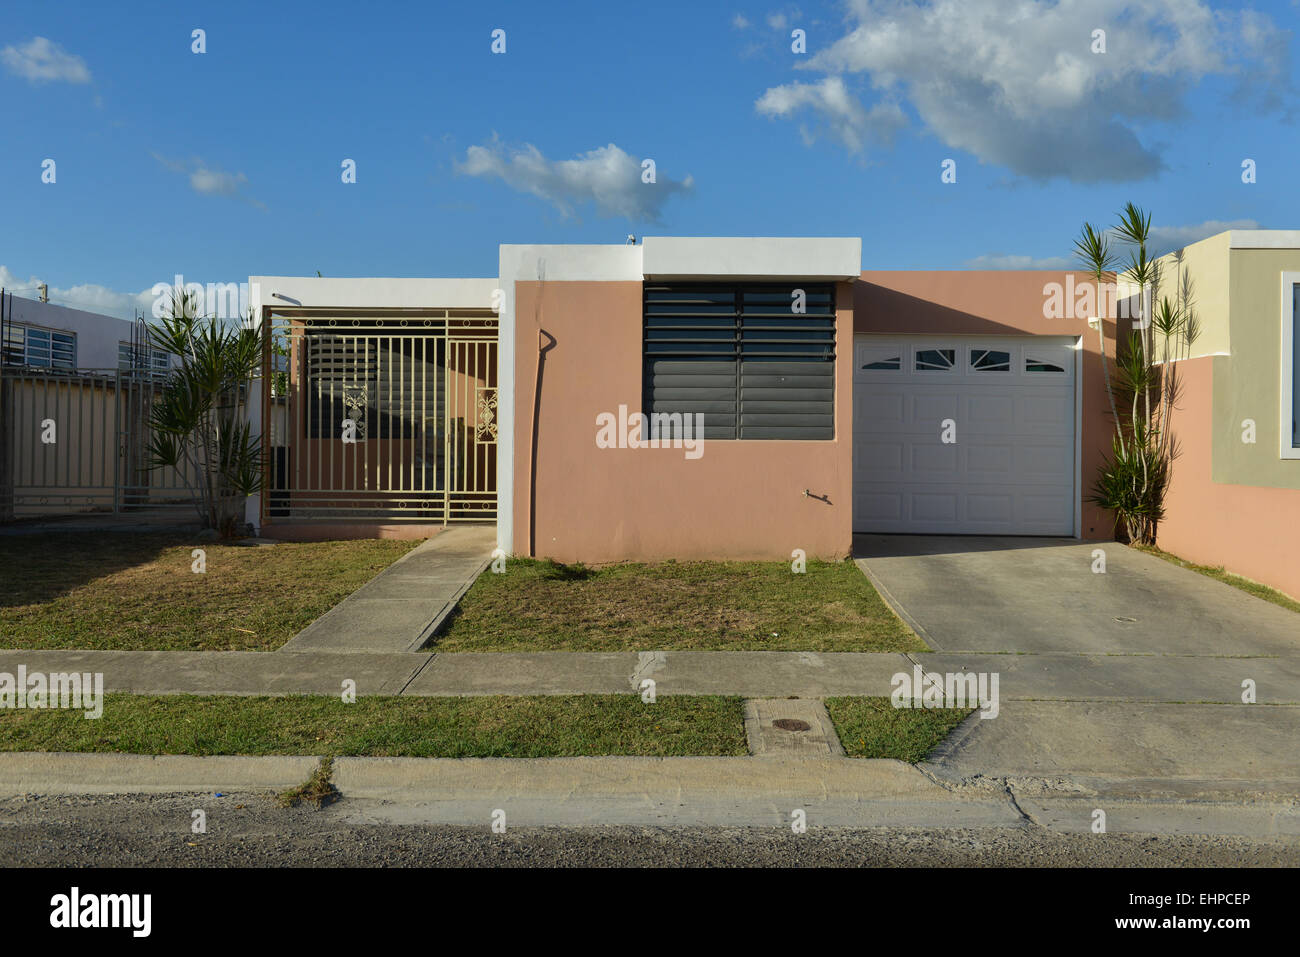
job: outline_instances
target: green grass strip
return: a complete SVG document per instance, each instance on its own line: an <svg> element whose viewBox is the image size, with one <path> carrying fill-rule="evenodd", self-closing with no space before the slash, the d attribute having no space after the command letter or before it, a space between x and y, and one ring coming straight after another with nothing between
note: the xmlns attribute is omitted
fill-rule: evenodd
<svg viewBox="0 0 1300 957"><path fill-rule="evenodd" d="M920 762L938 745L971 713L973 709L906 709L893 707L888 697L834 697L826 699L825 704L847 756L861 758L890 758L912 763Z"/></svg>
<svg viewBox="0 0 1300 957"><path fill-rule="evenodd" d="M351 704L325 696L259 697L106 694L102 718L90 720L73 710L0 710L0 751L114 752L159 755L327 755L445 757L544 757L597 755L668 756L736 756L747 754L741 698L714 696L669 696L645 705L637 695L499 696L445 698L380 696L359 698Z"/></svg>

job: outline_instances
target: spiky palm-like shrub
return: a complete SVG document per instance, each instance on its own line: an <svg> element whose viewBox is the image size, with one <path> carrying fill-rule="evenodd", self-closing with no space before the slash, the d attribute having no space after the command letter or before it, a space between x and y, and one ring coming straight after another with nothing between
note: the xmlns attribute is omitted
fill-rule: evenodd
<svg viewBox="0 0 1300 957"><path fill-rule="evenodd" d="M171 370L151 410L150 456L154 467L172 467L195 483L195 504L204 527L216 529L224 538L235 534L244 498L260 489L262 478L260 436L252 435L247 413L249 384L262 367L262 336L248 324L237 327L198 314L196 297L181 291L174 291L168 314L149 330L152 344L179 357L181 364Z"/></svg>
<svg viewBox="0 0 1300 957"><path fill-rule="evenodd" d="M1129 202L1110 233L1129 247L1122 274L1137 288L1135 326L1126 338L1116 334L1116 376L1111 379L1105 343L1104 317L1099 318L1098 333L1105 386L1114 428L1111 457L1101 466L1090 501L1114 512L1116 525L1134 543L1155 545L1174 458L1178 452L1171 421L1179 390L1176 360L1186 358L1199 332L1190 277L1182 268L1181 250L1176 254L1178 288L1174 297L1160 296L1161 263L1148 255L1151 215ZM1110 235L1086 223L1075 244L1076 254L1101 286L1103 278L1121 259L1110 247Z"/></svg>

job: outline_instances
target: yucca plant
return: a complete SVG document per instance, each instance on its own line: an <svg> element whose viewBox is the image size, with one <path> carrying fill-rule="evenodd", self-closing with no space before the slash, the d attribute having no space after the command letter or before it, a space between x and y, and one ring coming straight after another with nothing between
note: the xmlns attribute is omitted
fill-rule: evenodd
<svg viewBox="0 0 1300 957"><path fill-rule="evenodd" d="M261 337L250 323L235 328L212 317L200 317L195 296L177 289L171 295L168 314L148 330L153 346L178 356L181 363L170 371L151 411L150 464L175 469L195 488L195 505L204 527L215 529L223 538L235 535L243 500L261 488L262 466L260 436L252 435L247 413L248 386L263 364Z"/></svg>
<svg viewBox="0 0 1300 957"><path fill-rule="evenodd" d="M1101 318L1099 322L1100 353L1107 396L1115 430L1110 458L1102 465L1089 500L1114 512L1117 531L1121 527L1130 542L1155 545L1173 463L1178 453L1171 422L1179 391L1176 361L1187 357L1200 329L1193 306L1192 283L1183 266L1181 251L1174 253L1180 282L1176 298L1158 297L1161 280L1160 260L1149 256L1151 214L1128 202L1111 233L1129 247L1123 274L1137 287L1136 326L1125 339L1116 332L1115 379L1110 377ZM1085 222L1080 238L1075 242L1076 254L1100 285L1102 275L1118 262L1106 235Z"/></svg>

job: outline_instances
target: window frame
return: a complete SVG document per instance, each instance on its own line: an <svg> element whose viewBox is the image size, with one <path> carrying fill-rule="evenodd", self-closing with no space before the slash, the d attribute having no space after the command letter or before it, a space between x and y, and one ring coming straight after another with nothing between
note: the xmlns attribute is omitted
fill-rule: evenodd
<svg viewBox="0 0 1300 957"><path fill-rule="evenodd" d="M147 374L157 377L165 377L173 367L174 354L167 350L159 349L149 344L135 345L125 340L118 340L118 363L117 367L119 371ZM143 365L136 365L137 358L146 360Z"/></svg>
<svg viewBox="0 0 1300 957"><path fill-rule="evenodd" d="M0 363L12 367L72 371L77 369L78 336L75 330L60 329L22 322L5 323L6 341L0 344ZM20 361L14 361L7 356L17 352ZM16 346L12 343L20 336L21 344Z"/></svg>
<svg viewBox="0 0 1300 957"><path fill-rule="evenodd" d="M1279 455L1282 460L1300 460L1300 410L1297 406L1297 394L1300 390L1300 362L1296 354L1300 349L1300 331L1296 328L1300 320L1300 310L1297 306L1297 299L1300 295L1300 271L1282 272L1281 293L1281 339L1279 377L1279 418L1278 423Z"/></svg>

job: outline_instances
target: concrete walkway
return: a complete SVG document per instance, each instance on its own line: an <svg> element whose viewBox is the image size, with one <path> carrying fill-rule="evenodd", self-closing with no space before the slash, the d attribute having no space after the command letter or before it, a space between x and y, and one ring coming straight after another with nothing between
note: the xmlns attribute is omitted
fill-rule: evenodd
<svg viewBox="0 0 1300 957"><path fill-rule="evenodd" d="M927 672L998 673L1001 701L1188 702L1240 705L1242 680L1255 681L1258 704L1242 707L1300 705L1300 658L1209 658L1190 656L1140 656L759 652L454 653L88 651L40 651L0 650L0 670L13 674L21 664L30 672L103 672L106 690L145 694L336 694L343 680L355 680L358 694L401 694L427 696L603 694L632 693L649 677L660 695L689 694L817 698L840 695L890 695L892 676L922 666Z"/></svg>
<svg viewBox="0 0 1300 957"><path fill-rule="evenodd" d="M490 561L496 542L495 526L457 526L445 530L401 558L286 643L280 652L378 653L414 651L424 646L451 614L459 600Z"/></svg>

